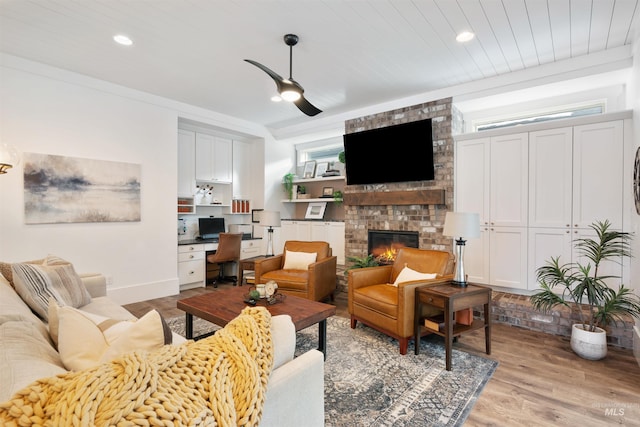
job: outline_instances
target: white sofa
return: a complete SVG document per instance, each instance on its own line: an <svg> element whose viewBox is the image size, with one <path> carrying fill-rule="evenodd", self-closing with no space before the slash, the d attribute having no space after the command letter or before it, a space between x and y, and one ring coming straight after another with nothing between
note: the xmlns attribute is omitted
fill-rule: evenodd
<svg viewBox="0 0 640 427"><path fill-rule="evenodd" d="M272 323L272 334L274 349L274 368L270 377L260 426L324 426L324 362L322 353L314 349L294 358L295 342L295 329L289 316L274 316ZM9 400L14 393L37 379L57 375L66 371L49 335L48 325L35 315L0 273L0 403ZM91 302L79 309L98 315L123 320L134 318L129 312L106 296L106 282L103 275L80 275L92 298ZM174 334L174 345L186 341L181 336Z"/></svg>

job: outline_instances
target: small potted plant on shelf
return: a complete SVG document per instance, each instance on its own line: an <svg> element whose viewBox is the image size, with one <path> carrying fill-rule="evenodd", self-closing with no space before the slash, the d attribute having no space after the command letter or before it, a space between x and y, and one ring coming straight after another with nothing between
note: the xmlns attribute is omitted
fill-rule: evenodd
<svg viewBox="0 0 640 427"><path fill-rule="evenodd" d="M621 257L630 257L629 233L610 230L611 223L607 219L603 222L597 221L589 226L596 232L596 239L581 238L574 241L578 255L588 261L586 266L579 262L560 264L560 257L553 257L543 266L537 269L537 279L542 290L530 297L533 307L547 313L557 306L569 307L580 321L572 326L571 340L571 349L584 359L597 360L604 358L607 352L607 344L605 326L610 323L614 323L626 316L640 318L640 298L630 289L621 284L617 291L609 287L605 281L621 277L601 274L602 261L620 262Z"/></svg>
<svg viewBox="0 0 640 427"><path fill-rule="evenodd" d="M295 174L291 173L288 173L283 176L283 184L287 193L289 201L293 199L293 193Z"/></svg>
<svg viewBox="0 0 640 427"><path fill-rule="evenodd" d="M306 193L306 187L303 185L298 185L297 190L297 198L300 199L306 199L310 198L310 195Z"/></svg>
<svg viewBox="0 0 640 427"><path fill-rule="evenodd" d="M333 198L336 205L340 205L343 201L343 195L342 191L338 190L335 190L333 193Z"/></svg>

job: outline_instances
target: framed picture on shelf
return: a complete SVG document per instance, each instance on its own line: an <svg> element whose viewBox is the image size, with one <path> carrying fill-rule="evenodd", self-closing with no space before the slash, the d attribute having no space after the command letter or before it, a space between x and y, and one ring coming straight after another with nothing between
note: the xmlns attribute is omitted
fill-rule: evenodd
<svg viewBox="0 0 640 427"><path fill-rule="evenodd" d="M324 173L328 170L328 162L320 162L322 163L318 163L315 169L315 178L317 178L322 177Z"/></svg>
<svg viewBox="0 0 640 427"><path fill-rule="evenodd" d="M323 219L324 213L326 208L327 202L316 202L312 203L309 203L306 212L305 219Z"/></svg>
<svg viewBox="0 0 640 427"><path fill-rule="evenodd" d="M333 187L323 187L322 193L322 197L333 197L334 189Z"/></svg>
<svg viewBox="0 0 640 427"><path fill-rule="evenodd" d="M303 172L303 178L313 178L315 170L316 162L315 160L313 160L305 162Z"/></svg>

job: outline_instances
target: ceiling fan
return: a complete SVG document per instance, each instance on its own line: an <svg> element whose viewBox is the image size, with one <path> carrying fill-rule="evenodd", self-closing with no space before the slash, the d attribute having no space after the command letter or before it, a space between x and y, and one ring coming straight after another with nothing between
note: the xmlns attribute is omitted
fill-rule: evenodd
<svg viewBox="0 0 640 427"><path fill-rule="evenodd" d="M314 116L318 114L322 111L305 99L303 94L304 90L301 85L292 78L292 50L299 40L298 36L293 34L285 34L284 41L290 48L290 57L289 78L285 79L267 67L253 60L245 59L245 61L258 67L270 76L276 83L278 92L282 98L287 101L292 102L297 106L300 111L309 116Z"/></svg>

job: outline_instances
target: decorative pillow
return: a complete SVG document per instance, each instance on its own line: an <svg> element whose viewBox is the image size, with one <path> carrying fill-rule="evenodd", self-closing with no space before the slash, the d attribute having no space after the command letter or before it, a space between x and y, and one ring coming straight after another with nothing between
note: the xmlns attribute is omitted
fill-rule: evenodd
<svg viewBox="0 0 640 427"><path fill-rule="evenodd" d="M121 321L100 316L70 307L58 307L53 302L50 308L52 320L50 327L52 338L57 344L58 350L63 363L68 370L80 370L94 367L136 350L152 350L172 343L172 332L162 317L156 310L152 310L136 321Z"/></svg>
<svg viewBox="0 0 640 427"><path fill-rule="evenodd" d="M12 272L12 263L6 262L0 262L0 272L6 279L12 287L15 287L14 284ZM36 264L40 265L44 263L45 259L41 259L37 260L25 261L22 263L31 264Z"/></svg>
<svg viewBox="0 0 640 427"><path fill-rule="evenodd" d="M284 264L283 269L307 270L309 265L316 262L317 257L317 253L313 252L312 253L302 252L295 252L287 250L285 254L285 260Z"/></svg>
<svg viewBox="0 0 640 427"><path fill-rule="evenodd" d="M407 282L411 281L420 280L433 279L437 277L437 273L421 273L406 266L405 266L397 277L395 281L392 285L397 287L399 283Z"/></svg>
<svg viewBox="0 0 640 427"><path fill-rule="evenodd" d="M91 302L91 297L78 275L71 264L49 265L41 265L22 263L16 263L11 266L16 291L32 310L43 320L48 321L48 308L49 300L54 299L59 305L68 305L74 307L81 307Z"/></svg>

